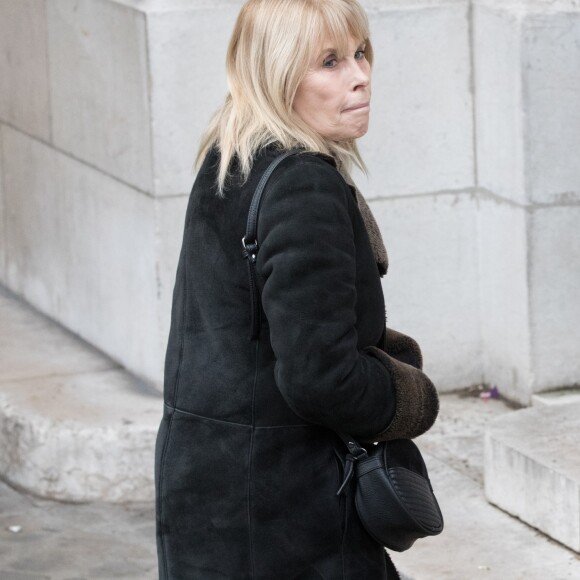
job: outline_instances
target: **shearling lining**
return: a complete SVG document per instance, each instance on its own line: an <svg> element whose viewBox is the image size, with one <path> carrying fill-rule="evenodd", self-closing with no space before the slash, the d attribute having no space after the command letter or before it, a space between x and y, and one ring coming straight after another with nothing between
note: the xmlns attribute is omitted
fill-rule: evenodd
<svg viewBox="0 0 580 580"><path fill-rule="evenodd" d="M423 362L421 350L419 344L412 338L402 333L386 327L384 337L384 341L382 348L386 353L400 361L413 366L421 370L423 366Z"/></svg>
<svg viewBox="0 0 580 580"><path fill-rule="evenodd" d="M379 227L365 199L356 186L354 186L358 205L363 219L379 271L380 276L386 275L388 268L388 256Z"/></svg>

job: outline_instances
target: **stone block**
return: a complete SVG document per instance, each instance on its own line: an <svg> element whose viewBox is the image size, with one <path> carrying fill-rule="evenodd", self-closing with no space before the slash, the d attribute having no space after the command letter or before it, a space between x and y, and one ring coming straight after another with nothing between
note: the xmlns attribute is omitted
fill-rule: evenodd
<svg viewBox="0 0 580 580"><path fill-rule="evenodd" d="M479 184L501 196L520 202L555 203L580 200L580 166L572 152L580 148L580 81L577 71L580 66L580 6L572 0L561 0L557 2L478 0L474 3L474 57L478 168Z"/></svg>
<svg viewBox="0 0 580 580"><path fill-rule="evenodd" d="M440 194L432 196L402 197L394 199L370 201L370 206L380 226L390 262L389 270L383 281L388 325L414 337L422 347L426 371L440 390L449 390L481 382L481 347L479 313L479 288L477 229L477 203L473 196L466 194Z"/></svg>
<svg viewBox="0 0 580 580"><path fill-rule="evenodd" d="M479 281L483 366L485 382L496 385L503 396L525 405L529 404L533 377L533 361L531 357L531 338L529 297L530 291L528 273L529 251L528 238L529 216L525 209L504 201L500 197L480 195L478 217Z"/></svg>
<svg viewBox="0 0 580 580"><path fill-rule="evenodd" d="M467 188L474 184L473 115L470 87L469 1L447 2L367 2L375 57L370 125L368 133L361 141L361 151L370 171L370 182L365 194L373 198Z"/></svg>
<svg viewBox="0 0 580 580"><path fill-rule="evenodd" d="M577 288L580 283L579 273L569 263L578 261L580 246L576 224L580 216L577 207L538 207L531 210L508 203L492 195L482 197L478 217L481 285L481 310L485 382L495 384L506 397L526 405L530 404L533 393L576 384L580 373L580 362L577 355L580 350L580 333L576 323L580 315L580 308L576 300Z"/></svg>
<svg viewBox="0 0 580 580"><path fill-rule="evenodd" d="M521 18L519 11L510 10L509 7L476 1L473 8L474 77L475 91L474 95L477 130L476 148L478 163L478 185L507 199L523 203L526 198L524 143L525 128L522 113L523 107L520 36Z"/></svg>
<svg viewBox="0 0 580 580"><path fill-rule="evenodd" d="M49 34L50 76L54 142L57 147L127 183L143 191L151 192L153 187L153 167L149 97L145 14L115 2L96 2L92 0L55 0L47 3L47 14Z"/></svg>
<svg viewBox="0 0 580 580"><path fill-rule="evenodd" d="M153 499L153 450L162 410L162 399L158 394L90 346L30 308L0 286L0 474L3 479L36 495L68 501L149 501Z"/></svg>
<svg viewBox="0 0 580 580"><path fill-rule="evenodd" d="M14 130L4 127L3 134L5 160L4 175L6 206L7 285L32 304L111 356L139 376L158 382L162 377L164 346L161 341L159 315L158 237L156 200ZM181 221L174 235L183 227Z"/></svg>
<svg viewBox="0 0 580 580"><path fill-rule="evenodd" d="M0 4L0 95L0 119L28 133L49 141L51 135L50 120L50 100L47 50L46 0L3 0Z"/></svg>
<svg viewBox="0 0 580 580"><path fill-rule="evenodd" d="M523 22L522 43L524 52L523 71L524 93L527 99L526 114L527 127L528 179L529 197L535 203L580 202L580 88L580 5L576 4L576 12L566 12L535 14L529 15Z"/></svg>
<svg viewBox="0 0 580 580"><path fill-rule="evenodd" d="M571 387L569 388L559 389L552 391L543 392L532 395L532 402L533 406L548 406L561 405L580 404L580 387Z"/></svg>
<svg viewBox="0 0 580 580"><path fill-rule="evenodd" d="M21 302L4 289L0 288L0 475L7 481L37 495L68 501L102 500L116 502L153 500L153 455L155 438L162 411L162 397L91 347Z"/></svg>
<svg viewBox="0 0 580 580"><path fill-rule="evenodd" d="M580 432L580 404L561 406L545 406L526 409L499 418L489 425L485 438L485 494L489 501L575 551L580 553L580 457L577 452Z"/></svg>
<svg viewBox="0 0 580 580"><path fill-rule="evenodd" d="M529 237L531 246L529 284L531 289L530 296L532 347L532 358L534 366L533 392L537 392L563 386L578 384L580 375L580 328L578 322L580 318L580 303L578 299L578 289L580 285L580 237L577 232L580 219L580 205L565 207L539 207L531 213L531 225Z"/></svg>
<svg viewBox="0 0 580 580"><path fill-rule="evenodd" d="M147 25L151 86L152 125L155 169L154 188L156 195L189 193L193 182L193 165L201 137L212 115L224 101L227 91L225 68L225 56L228 43L239 9L239 1L235 6L219 4L199 8L198 3L189 4L190 9L147 13Z"/></svg>
<svg viewBox="0 0 580 580"><path fill-rule="evenodd" d="M136 391L134 378L120 369L95 373L85 373L1 383L0 412L0 472L6 481L35 494L64 501L150 501L154 499L153 466L155 438L161 417L162 405L160 398L146 396Z"/></svg>

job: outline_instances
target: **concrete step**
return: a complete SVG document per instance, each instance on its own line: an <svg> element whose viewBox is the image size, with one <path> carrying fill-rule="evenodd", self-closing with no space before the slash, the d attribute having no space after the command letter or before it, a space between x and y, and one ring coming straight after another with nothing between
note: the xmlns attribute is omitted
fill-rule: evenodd
<svg viewBox="0 0 580 580"><path fill-rule="evenodd" d="M5 289L0 288L0 477L11 484L39 496L55 499L79 502L98 500L117 502L153 500L154 495L153 462L154 442L162 410L161 396L86 343L26 305Z"/></svg>
<svg viewBox="0 0 580 580"><path fill-rule="evenodd" d="M580 429L580 403L564 405L543 406L522 410L497 419L488 426L485 441L485 494L491 502L574 550L580 552Z"/></svg>
<svg viewBox="0 0 580 580"><path fill-rule="evenodd" d="M496 421L510 418L519 412L500 400L483 401L473 396L450 394L440 396L441 410L437 421L431 430L416 440L423 453L434 489L444 515L445 527L441 535L417 541L411 549L403 553L391 552L392 559L399 570L410 580L471 580L480 578L490 580L569 580L580 578L580 560L575 553L488 502L483 490L484 435L489 425Z"/></svg>
<svg viewBox="0 0 580 580"><path fill-rule="evenodd" d="M580 403L580 387L571 387L567 388L561 389L536 394L532 395L532 402L533 406L541 406L564 405Z"/></svg>
<svg viewBox="0 0 580 580"><path fill-rule="evenodd" d="M436 459L428 453L424 453L435 493L444 516L445 528L440 536L418 540L411 549L403 553L389 552L396 566L409 580L472 580L476 579L497 580L570 580L580 578L580 562L574 553L549 540L543 535L488 503L480 486L470 478Z"/></svg>

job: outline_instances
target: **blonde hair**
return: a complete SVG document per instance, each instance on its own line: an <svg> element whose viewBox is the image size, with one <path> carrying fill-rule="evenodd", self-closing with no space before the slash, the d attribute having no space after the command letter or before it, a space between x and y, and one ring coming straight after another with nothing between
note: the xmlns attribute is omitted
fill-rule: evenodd
<svg viewBox="0 0 580 580"><path fill-rule="evenodd" d="M229 92L222 107L216 112L202 138L196 162L198 168L211 147L218 146L221 155L216 193L222 196L232 159L236 156L243 180L248 178L255 153L261 148L276 142L283 148L302 147L307 151L325 153L334 157L346 173L353 162L365 171L365 166L354 140L340 143L326 140L305 124L293 111L293 103L298 87L308 71L314 57L320 50L322 40L330 40L340 56L348 54L349 36L366 42L365 56L372 66L373 57L366 14L357 0L248 0L243 6L237 19L227 52L226 65Z"/></svg>

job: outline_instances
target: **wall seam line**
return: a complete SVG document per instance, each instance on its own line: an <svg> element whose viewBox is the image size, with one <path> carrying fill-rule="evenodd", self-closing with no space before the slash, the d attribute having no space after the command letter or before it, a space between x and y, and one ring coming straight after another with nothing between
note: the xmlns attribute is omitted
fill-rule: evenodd
<svg viewBox="0 0 580 580"><path fill-rule="evenodd" d="M485 337L484 332L484 306L485 294L483 286L483 265L482 254L485 247L482 241L482 230L481 201L483 197L482 193L479 189L478 142L476 63L474 29L475 8L472 0L469 0L467 11L468 43L470 67L469 78L469 85L471 97L472 117L472 143L473 165L473 182L477 192L475 196L476 209L475 220L476 249L475 253L477 276L478 300L477 310L478 316L478 343L477 348L479 364L479 380L482 384L486 383Z"/></svg>
<svg viewBox="0 0 580 580"><path fill-rule="evenodd" d="M22 129L3 119L0 119L0 124L26 137L70 159L132 190L136 193L140 194L152 199L165 200L163 199L181 198L189 196L189 192L156 195L152 192L145 191L119 177L114 175L102 168L74 155L70 152L63 149L55 145L36 135L34 135Z"/></svg>
<svg viewBox="0 0 580 580"><path fill-rule="evenodd" d="M528 376L529 382L528 387L529 403L531 403L531 397L535 389L535 375L533 365L534 358L533 319L533 288L532 284L533 254L533 238L531 230L533 226L533 204L529 204L524 216L525 224L526 295L527 341L528 345L527 354ZM528 132L527 113L528 93L525 72L525 44L523 36L523 23L525 16L520 13L516 20L518 45L517 49L518 59L518 87L520 103L520 114L522 141L521 160L522 164L524 199L530 200L531 196L530 181L528 174Z"/></svg>
<svg viewBox="0 0 580 580"><path fill-rule="evenodd" d="M52 81L50 51L50 32L48 12L49 8L46 0L44 0L43 6L44 12L44 18L46 29L45 47L46 55L46 73L48 100L48 138L50 143L54 143L54 123L53 106Z"/></svg>
<svg viewBox="0 0 580 580"><path fill-rule="evenodd" d="M398 194L390 196L365 197L366 201L371 203L384 202L433 197L468 196L480 199L491 199L500 204L528 211L533 211L556 208L575 207L580 207L580 200L551 203L537 203L527 204L515 201L504 197L490 190L480 187L466 188L468 189L427 192L404 194Z"/></svg>

